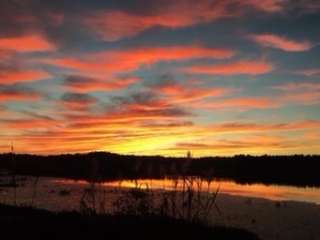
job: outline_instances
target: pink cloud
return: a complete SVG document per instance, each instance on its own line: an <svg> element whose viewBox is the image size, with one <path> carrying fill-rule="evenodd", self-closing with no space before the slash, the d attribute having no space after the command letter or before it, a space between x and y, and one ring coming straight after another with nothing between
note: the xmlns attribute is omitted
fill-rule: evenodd
<svg viewBox="0 0 320 240"><path fill-rule="evenodd" d="M163 61L180 61L192 59L207 58L220 59L231 58L235 52L229 49L210 48L194 45L190 45L188 46L177 46L159 47L139 48L123 50L114 50L102 52L94 54L88 54L82 57L76 58L72 58L50 59L45 61L45 63L51 64L56 66L73 70L83 75L96 77L97 78L101 78L101 76L112 78L119 74L136 70L144 65L148 65Z"/></svg>
<svg viewBox="0 0 320 240"><path fill-rule="evenodd" d="M221 75L242 75L240 74L249 75L258 75L267 73L272 71L273 67L271 64L264 61L249 61L243 60L241 61L233 62L221 64L209 65L197 65L189 67L183 68L182 71L187 73L196 74Z"/></svg>
<svg viewBox="0 0 320 240"><path fill-rule="evenodd" d="M220 99L214 101L210 101L202 102L195 106L204 109L211 109L226 110L235 109L239 110L258 109L262 109L278 107L279 103L271 99L260 97L236 97L238 98Z"/></svg>
<svg viewBox="0 0 320 240"><path fill-rule="evenodd" d="M294 131L310 129L319 129L320 127L320 121L316 120L307 120L303 121L296 121L284 123L261 123L239 122L234 122L219 124L214 124L208 127L211 131L223 133L234 132L261 132L266 131L264 132L275 131Z"/></svg>
<svg viewBox="0 0 320 240"><path fill-rule="evenodd" d="M222 18L229 17L239 16L243 14L244 10L248 8L252 10L254 9L268 13L273 12L280 11L282 8L280 0L264 0L266 1L252 0L245 1L239 0L230 1L214 0L203 0L194 5L194 1L188 0L177 0L173 2L168 2L165 8L157 8L152 14L146 15L141 15L119 10L99 11L84 19L84 24L97 33L106 41L116 41L125 38L134 36L148 29L158 26L168 28L181 28L203 23L211 22Z"/></svg>
<svg viewBox="0 0 320 240"><path fill-rule="evenodd" d="M1 91L0 89L0 102L15 101L33 101L38 99L42 96L41 95L37 93L17 91Z"/></svg>
<svg viewBox="0 0 320 240"><path fill-rule="evenodd" d="M85 24L95 31L107 41L115 41L124 38L134 36L143 31L156 26L171 28L176 28L190 26L202 22L207 22L219 18L230 15L230 13L227 13L224 4L218 2L213 9L212 5L212 1L205 0L196 5L192 4L192 8L190 7L191 1L178 1L169 5L167 10L154 15L136 15L119 10L98 12L85 20Z"/></svg>
<svg viewBox="0 0 320 240"><path fill-rule="evenodd" d="M47 40L47 39L40 35L35 34L31 34L29 35L14 37L0 38L0 49L4 50L8 50L22 53L35 52L52 51L56 50L56 46Z"/></svg>
<svg viewBox="0 0 320 240"><path fill-rule="evenodd" d="M275 89L291 92L292 91L305 91L316 90L320 90L320 83L314 82L299 82L297 83L287 83L275 86L272 87Z"/></svg>
<svg viewBox="0 0 320 240"><path fill-rule="evenodd" d="M262 1L258 0L251 0L243 1L239 0L243 3L240 4L244 5L251 6L261 11L272 13L281 11L283 8L283 0L266 0Z"/></svg>
<svg viewBox="0 0 320 240"><path fill-rule="evenodd" d="M281 91L281 97L279 97L279 101L283 104L310 105L320 103L320 83L312 82L302 82L298 83L289 83L276 86L272 87L277 90Z"/></svg>
<svg viewBox="0 0 320 240"><path fill-rule="evenodd" d="M274 48L289 52L294 52L307 51L311 49L314 45L312 44L308 41L302 41L292 40L285 37L280 36L273 34L257 34L255 35L251 35L250 38L261 46Z"/></svg>
<svg viewBox="0 0 320 240"><path fill-rule="evenodd" d="M25 118L20 118L18 119L12 119L5 121L5 125L10 128L13 129L22 129L20 130L29 129L27 130L40 128L47 129L56 127L60 126L62 122L58 120L46 118L46 119Z"/></svg>
<svg viewBox="0 0 320 240"><path fill-rule="evenodd" d="M296 73L304 75L310 77L315 76L319 76L320 74L320 68L314 68L310 69L306 69L297 71Z"/></svg>
<svg viewBox="0 0 320 240"><path fill-rule="evenodd" d="M282 149L292 147L292 144L285 138L277 136L270 136L264 135L266 136L246 136L239 139L233 140L228 140L224 139L212 141L209 143L185 143L181 142L176 144L175 149L184 150L206 150L213 149L216 151L228 151L233 150L237 151L241 149L247 151L251 149L256 149L261 147L270 149L275 148L280 148ZM257 143L259 143L258 145L257 147Z"/></svg>
<svg viewBox="0 0 320 240"><path fill-rule="evenodd" d="M74 92L80 93L84 93L96 91L105 91L118 90L123 89L133 84L137 83L140 79L136 77L128 77L115 79L104 81L100 79L81 77L83 76L70 76L68 81L65 82L64 87L68 90ZM75 79L75 81L71 80Z"/></svg>
<svg viewBox="0 0 320 240"><path fill-rule="evenodd" d="M21 82L25 82L36 81L48 78L51 76L47 73L43 71L39 70L32 70L6 69L2 69L4 70L0 70L0 84L4 84L7 85Z"/></svg>
<svg viewBox="0 0 320 240"><path fill-rule="evenodd" d="M89 111L92 106L97 103L97 99L96 98L91 96L92 95L77 93L65 93L62 97L60 101L58 101L58 104L63 106L63 107L69 111L76 111L85 112Z"/></svg>
<svg viewBox="0 0 320 240"><path fill-rule="evenodd" d="M173 83L164 84L159 86L155 86L153 89L156 93L160 93L165 96L166 100L172 104L178 104L190 102L197 102L205 98L220 97L225 95L235 90L231 89L225 88L204 87L201 87L194 84L188 84L185 86L181 84L173 82Z"/></svg>

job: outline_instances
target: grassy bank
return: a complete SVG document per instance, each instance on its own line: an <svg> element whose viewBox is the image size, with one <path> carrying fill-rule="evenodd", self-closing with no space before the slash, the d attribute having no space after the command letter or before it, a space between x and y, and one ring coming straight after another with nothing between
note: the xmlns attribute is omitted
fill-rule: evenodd
<svg viewBox="0 0 320 240"><path fill-rule="evenodd" d="M95 239L93 240L102 239L212 239L223 240L242 239L253 240L258 239L255 235L246 231L238 229L221 227L209 227L201 224L191 223L166 217L152 216L142 217L123 215L100 215L86 216L79 213L71 212L57 213L26 207L17 207L4 205L0 205L0 220L1 232L3 236L10 236L10 239Z"/></svg>

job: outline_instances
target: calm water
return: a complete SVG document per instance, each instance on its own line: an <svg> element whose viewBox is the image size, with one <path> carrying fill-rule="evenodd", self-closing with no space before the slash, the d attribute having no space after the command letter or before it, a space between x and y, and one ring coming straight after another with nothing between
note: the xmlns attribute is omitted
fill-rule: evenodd
<svg viewBox="0 0 320 240"><path fill-rule="evenodd" d="M303 188L297 187L256 184L250 185L242 184L238 184L231 181L216 181L209 186L209 190L213 192L220 186L220 193L225 193L217 196L217 204L220 210L224 214L218 215L214 208L210 214L210 224L214 224L232 226L245 229L249 231L257 233L263 239L288 239L292 240L305 239L319 239L317 238L306 238L306 236L320 236L319 228L320 212L320 188ZM58 178L40 178L35 187L35 177L24 177L23 186L18 186L15 199L13 188L0 187L0 203L14 204L14 199L18 205L20 204L29 205L54 211L80 211L80 203L85 189L91 185L85 181L77 181ZM174 182L170 180L151 180L105 182L97 186L99 192L104 194L97 194L97 202L102 201L107 212L111 214L114 209L114 204L123 194L127 189L138 186L142 188L151 188L159 191L162 189L169 190L182 188L182 181L177 182L176 187ZM281 204L277 202L267 201L262 200L260 198L279 201L285 200L306 202L316 204L302 204L295 202L289 202ZM249 198L232 197L232 195L248 197ZM201 188L206 189L205 183ZM0 183L4 182L0 177ZM254 218L255 224L251 223Z"/></svg>
<svg viewBox="0 0 320 240"><path fill-rule="evenodd" d="M232 181L227 181L219 180L211 183L209 187L210 192L215 192L219 187L219 192L232 195L248 197L270 199L268 200L287 201L299 201L320 204L320 187L299 187L275 185L253 184L239 184ZM169 179L149 179L145 180L129 181L128 180L108 182L101 184L105 187L110 187L133 188L137 186L141 188L160 189L166 190L181 189L183 186L183 181L181 180L174 181ZM60 180L54 180L56 183L68 185L77 184L82 185L87 183L84 181ZM207 190L207 184L203 183L202 190ZM198 186L195 182L193 188L198 189Z"/></svg>
<svg viewBox="0 0 320 240"><path fill-rule="evenodd" d="M89 183L85 181L78 181L59 178L48 178L46 177L40 178L35 187L35 178L31 177L24 177L23 185L17 188L16 199L18 204L23 204L27 205L32 203L36 206L56 211L63 210L78 210L80 200L85 188L89 188ZM240 184L230 181L215 181L210 184L209 191L214 193L219 186L219 193L254 198L261 198L280 201L297 201L320 204L320 188L306 188L286 186L255 184L250 185L244 184ZM160 180L152 179L147 180L129 181L121 181L105 182L99 185L99 188L103 188L107 192L109 208L112 209L111 203L121 194L117 189L132 188L138 186L142 188L147 188L157 190L170 190L175 189L180 190L183 186L182 179L177 182L167 179ZM0 188L0 202L12 203L14 198L13 188ZM207 184L203 183L202 190L206 191L208 188ZM198 190L198 185L194 184L194 189ZM61 194L61 192L66 192L69 194Z"/></svg>

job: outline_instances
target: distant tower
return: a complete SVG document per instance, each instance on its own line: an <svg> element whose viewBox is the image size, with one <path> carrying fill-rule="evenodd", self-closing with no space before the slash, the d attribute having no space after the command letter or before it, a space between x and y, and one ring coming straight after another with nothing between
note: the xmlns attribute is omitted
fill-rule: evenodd
<svg viewBox="0 0 320 240"><path fill-rule="evenodd" d="M188 151L187 154L187 158L190 159L192 158L192 154L191 151Z"/></svg>

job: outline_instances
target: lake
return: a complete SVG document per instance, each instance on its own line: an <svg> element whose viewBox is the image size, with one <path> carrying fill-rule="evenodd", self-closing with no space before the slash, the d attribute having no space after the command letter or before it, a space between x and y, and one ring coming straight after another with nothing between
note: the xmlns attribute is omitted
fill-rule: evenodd
<svg viewBox="0 0 320 240"><path fill-rule="evenodd" d="M38 183L34 177L19 176L23 179L22 185L17 188L16 199L17 202L25 205L32 204L41 207L53 210L77 210L79 207L79 202L84 191L89 185L88 181L78 180L73 180L60 178L40 177ZM240 184L232 181L224 180L214 180L209 186L205 183L202 183L201 190L215 192L219 187L219 193L224 194L254 198L258 198L279 201L294 201L312 203L320 205L320 188L316 187L300 187L273 185L255 184ZM108 200L113 200L117 198L117 194L122 190L135 187L152 189L157 190L181 190L183 187L183 180L159 179L143 179L134 181L128 180L104 182L97 185L108 193ZM14 188L0 188L0 202L12 203L14 198ZM194 190L199 190L199 182L195 181L193 185ZM110 208L112 208L111 203L108 203Z"/></svg>

